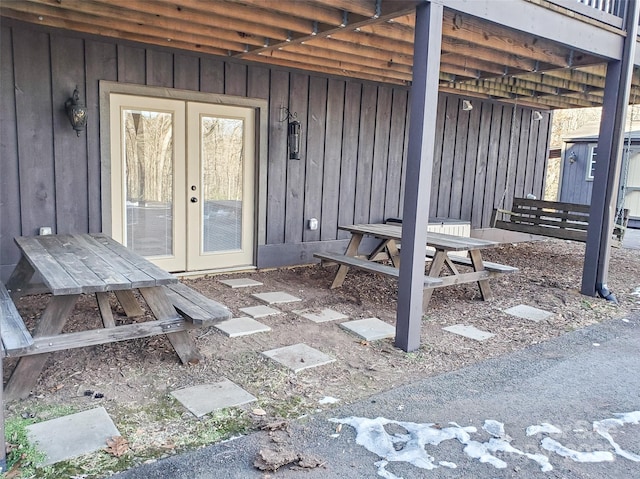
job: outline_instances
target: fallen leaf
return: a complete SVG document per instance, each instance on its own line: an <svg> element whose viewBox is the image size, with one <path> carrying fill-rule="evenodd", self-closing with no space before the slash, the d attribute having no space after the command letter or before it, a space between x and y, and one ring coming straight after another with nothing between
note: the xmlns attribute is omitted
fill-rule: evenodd
<svg viewBox="0 0 640 479"><path fill-rule="evenodd" d="M167 439L164 444L161 445L161 448L168 450L172 450L175 449L176 446L173 440L171 439Z"/></svg>
<svg viewBox="0 0 640 479"><path fill-rule="evenodd" d="M120 457L126 453L127 453L129 449L129 445L127 440L121 436L114 436L114 437L107 439L105 451L115 457Z"/></svg>

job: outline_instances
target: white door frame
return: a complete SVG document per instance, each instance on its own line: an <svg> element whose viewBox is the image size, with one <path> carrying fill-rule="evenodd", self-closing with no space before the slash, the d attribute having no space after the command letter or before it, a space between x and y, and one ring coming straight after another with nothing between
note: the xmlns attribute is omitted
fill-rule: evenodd
<svg viewBox="0 0 640 479"><path fill-rule="evenodd" d="M166 88L120 83L109 81L99 81L100 95L100 157L101 181L102 233L113 235L111 186L112 176L110 118L110 94L115 93L207 103L217 103L225 105L249 107L255 111L255 130L256 136L254 196L255 211L254 252L254 264L258 261L257 254L257 249L261 246L266 244L267 167L268 149L269 114L268 101L263 99L232 96Z"/></svg>

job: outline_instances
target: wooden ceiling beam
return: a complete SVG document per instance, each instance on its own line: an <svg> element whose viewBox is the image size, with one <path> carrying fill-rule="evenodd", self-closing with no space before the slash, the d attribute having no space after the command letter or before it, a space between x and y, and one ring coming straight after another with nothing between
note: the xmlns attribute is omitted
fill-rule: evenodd
<svg viewBox="0 0 640 479"><path fill-rule="evenodd" d="M314 65L311 71L323 74L332 75L340 77L347 77L381 83L388 83L406 86L411 82L395 79L385 76L370 74L366 72L353 72L332 67L327 67L318 65ZM252 60L270 65L299 70L310 71L308 62L299 62L270 56L263 54L256 55Z"/></svg>
<svg viewBox="0 0 640 479"><path fill-rule="evenodd" d="M108 36L105 31L118 32L117 38L126 38L126 35L143 35L149 39L158 38L157 44L169 45L173 42L180 42L193 45L204 45L222 50L243 51L248 42L230 41L220 38L195 34L174 29L168 30L160 26L142 25L126 18L113 19L103 16L76 11L72 16L64 9L34 2L3 2L2 7L9 11L20 11L33 16L32 20L41 18L56 19L60 21L71 21L85 25L93 25L93 29L89 33L97 35ZM254 39L245 39L254 42ZM155 43L152 39L148 42Z"/></svg>
<svg viewBox="0 0 640 479"><path fill-rule="evenodd" d="M373 47L383 50L395 52L413 57L413 43L409 43L375 35L370 33L360 32L355 32L351 29L344 29L330 35L331 38L358 45Z"/></svg>
<svg viewBox="0 0 640 479"><path fill-rule="evenodd" d="M339 57L331 57L326 50L320 49L316 49L312 52L308 52L305 54L283 50L275 50L261 53L254 56L263 58L265 57L284 60L299 63L304 63L305 57L314 67L318 66L330 68L341 71L348 71L352 73L366 73L370 75L407 82L411 81L412 77L411 72L401 72L381 66L371 66L340 60Z"/></svg>
<svg viewBox="0 0 640 479"><path fill-rule="evenodd" d="M333 61L350 63L355 65L359 65L396 71L411 76L412 72L412 63L404 64L398 62L394 62L380 58L376 55L372 56L366 56L361 52L355 55L352 51L347 52L341 51L337 46L336 42L327 42L314 44L309 43L301 44L295 44L273 51L288 52L294 53L297 55L306 55L314 59L314 63L319 58L325 58Z"/></svg>
<svg viewBox="0 0 640 479"><path fill-rule="evenodd" d="M475 58L461 56L453 52L441 52L441 62L460 66L462 67L479 71L481 77L496 76L501 76L504 72L504 66L495 63L489 62Z"/></svg>
<svg viewBox="0 0 640 479"><path fill-rule="evenodd" d="M46 23L47 26L89 34L149 44L157 45L189 51L193 51L221 56L225 56L228 50L206 45L195 45L189 42L175 41L168 41L164 39L140 33L133 32L125 33L120 30L105 28L100 28L98 33L95 25L60 18L48 17ZM5 4L0 5L0 15L7 18L30 23L35 23L33 14L22 11L16 11L6 8Z"/></svg>
<svg viewBox="0 0 640 479"><path fill-rule="evenodd" d="M262 22L258 23L226 15L230 8L223 8L219 1L208 5L210 15L203 15L203 11L198 9L202 4L192 0L181 0L179 8L176 3L155 0L152 11L149 7L149 2L138 0L83 0L82 5L82 10L87 13L102 14L115 18L126 18L130 20L158 26L162 25L169 30L190 28L195 33L206 35L211 35L212 29L229 31L237 40L248 36L283 40L287 39L287 30ZM70 8L69 1L59 3L61 8ZM58 0L46 0L50 3Z"/></svg>
<svg viewBox="0 0 640 479"><path fill-rule="evenodd" d="M328 50L328 55L333 51L356 55L365 58L374 59L378 61L385 62L391 67L398 65L413 67L413 56L394 52L373 47L342 41L332 36L327 38L317 38L304 42L303 46L316 46ZM296 49L299 44L290 44L282 47L283 50L287 50Z"/></svg>
<svg viewBox="0 0 640 479"><path fill-rule="evenodd" d="M383 0L380 4L380 13L376 9L376 2L371 0L310 0L316 3L320 3L326 6L353 13L370 18L374 18L378 15L386 15L395 11L402 10L406 10L408 5L413 10L421 1L409 1L399 2L395 0Z"/></svg>
<svg viewBox="0 0 640 479"><path fill-rule="evenodd" d="M534 60L529 59L516 56L509 53L505 53L485 47L475 45L465 41L460 41L447 37L443 37L442 42L442 51L478 59L496 64L500 64L506 67L503 74L510 74L509 67L519 71L535 71L538 66Z"/></svg>
<svg viewBox="0 0 640 479"><path fill-rule="evenodd" d="M598 106L591 103L563 97L545 97L539 96L534 98L526 97L521 97L508 93L501 89L486 87L480 87L466 83L460 83L449 86L441 85L441 90L459 94L478 94L485 95L493 100L534 108L561 108L563 109Z"/></svg>
<svg viewBox="0 0 640 479"><path fill-rule="evenodd" d="M300 18L308 21L321 23L335 27L342 25L344 19L342 11L338 9L325 7L321 2L288 1L276 0L225 0L229 7L235 4L250 7L254 16L256 9L264 10L278 13L284 16L290 16ZM360 22L363 19L359 18Z"/></svg>

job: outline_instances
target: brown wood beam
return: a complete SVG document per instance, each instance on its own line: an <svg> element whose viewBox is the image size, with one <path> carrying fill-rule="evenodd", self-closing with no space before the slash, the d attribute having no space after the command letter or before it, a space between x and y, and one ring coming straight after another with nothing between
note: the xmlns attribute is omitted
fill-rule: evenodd
<svg viewBox="0 0 640 479"><path fill-rule="evenodd" d="M335 32L330 35L331 38L346 42L363 46L367 46L384 50L388 50L413 57L413 44L385 37L381 37L374 34L363 32L354 32L353 29L342 29L342 30Z"/></svg>
<svg viewBox="0 0 640 479"><path fill-rule="evenodd" d="M323 48L332 52L338 52L346 54L355 55L369 59L373 59L387 63L390 65L401 65L411 67L413 66L413 56L373 47L348 42L337 39L333 36L326 38L317 38L309 41L305 41L303 47L318 47ZM290 51L300 51L301 44L294 43L294 44L283 45L280 49Z"/></svg>
<svg viewBox="0 0 640 479"><path fill-rule="evenodd" d="M261 17L259 22L251 21L252 17L246 18L241 16L244 12L238 12L234 15L233 8L226 7L220 2L198 2L194 0L181 0L179 6L174 2L155 0L151 9L149 1L133 0L83 0L82 5L82 11L101 15L104 10L112 18L119 19L124 17L131 21L164 26L170 31L178 29L204 35L211 35L212 29L222 29L233 34L226 39L240 41L247 36L285 40L287 39L287 29L281 27L282 22L274 18L271 24L267 22ZM72 8L73 2L66 1L59 4L61 8ZM57 0L46 0L50 2L58 4ZM308 22L304 22L305 28L309 28Z"/></svg>
<svg viewBox="0 0 640 479"><path fill-rule="evenodd" d="M389 78L394 78L398 80L410 81L411 77L411 68L407 67L401 68L400 64L390 68L386 63L345 54L337 53L332 54L330 50L312 47L304 48L308 45L299 45L300 52L288 50L274 50L266 52L262 52L256 56L285 59L296 62L317 65L355 72L365 72L374 75L385 76Z"/></svg>
<svg viewBox="0 0 640 479"><path fill-rule="evenodd" d="M190 51L194 51L216 55L223 56L227 54L228 50L206 45L197 45L180 41L171 41L153 36L135 33L126 33L122 31L103 27L98 29L95 25L51 17L49 17L46 22L47 26L111 38L121 39L148 44L157 45ZM0 7L0 15L17 20L30 23L39 23L34 18L33 14L22 11L8 10L3 3Z"/></svg>
<svg viewBox="0 0 640 479"><path fill-rule="evenodd" d="M444 18L443 35L454 37L460 40L464 40L500 51L508 51L515 55L526 57L546 64L564 67L581 64L587 56L577 52L571 54L571 50L559 44L522 32L507 29L489 22L482 22L469 16L451 11L447 11Z"/></svg>
<svg viewBox="0 0 640 479"><path fill-rule="evenodd" d="M504 74L510 74L509 67L519 71L535 71L538 66L534 60L521 57L489 48L480 46L464 41L460 41L447 37L443 37L442 42L442 51L454 53L463 56L467 56L483 60L489 62L506 66Z"/></svg>
<svg viewBox="0 0 640 479"><path fill-rule="evenodd" d="M344 69L315 65L311 65L307 62L302 63L288 59L273 57L263 54L252 55L250 59L257 62L289 68L301 70L310 71L341 77L347 77L375 82L387 83L407 86L410 82L392 78L387 76L372 74L365 72L354 72Z"/></svg>
<svg viewBox="0 0 640 479"><path fill-rule="evenodd" d="M30 22L51 25L53 21L58 24L69 25L62 28L76 29L71 25L84 25L81 31L97 35L108 36L130 39L134 36L143 36L147 38L146 43L156 44L168 46L174 46L176 42L185 45L204 45L224 51L228 50L235 51L242 51L245 47L246 43L228 41L210 36L197 35L175 29L170 31L165 28L148 25L140 25L135 22L130 22L125 17L118 20L75 11L72 15L63 9L33 2L4 2L2 5L3 11L21 13L26 15ZM194 50L193 46L187 49ZM88 24L93 28L87 28Z"/></svg>

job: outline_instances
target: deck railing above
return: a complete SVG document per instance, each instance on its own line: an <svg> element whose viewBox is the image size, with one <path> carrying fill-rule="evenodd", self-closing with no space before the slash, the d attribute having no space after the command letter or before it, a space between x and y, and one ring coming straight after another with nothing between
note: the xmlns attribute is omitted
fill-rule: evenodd
<svg viewBox="0 0 640 479"><path fill-rule="evenodd" d="M562 7L577 13L583 16L588 17L616 28L623 29L623 22L627 0L547 0L548 2Z"/></svg>
<svg viewBox="0 0 640 479"><path fill-rule="evenodd" d="M623 18L625 10L625 6L626 2L623 0L577 0L578 2L590 7L615 16L621 18Z"/></svg>

